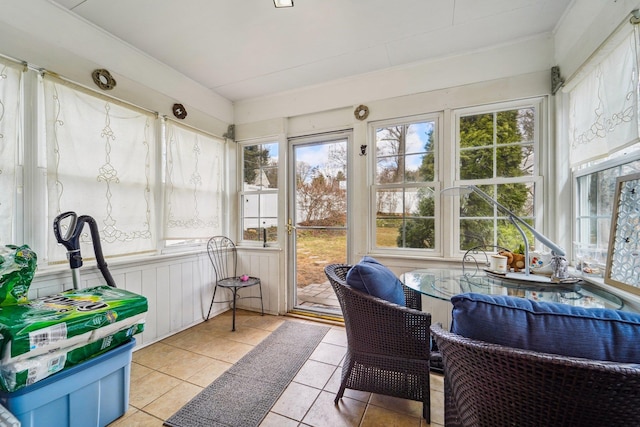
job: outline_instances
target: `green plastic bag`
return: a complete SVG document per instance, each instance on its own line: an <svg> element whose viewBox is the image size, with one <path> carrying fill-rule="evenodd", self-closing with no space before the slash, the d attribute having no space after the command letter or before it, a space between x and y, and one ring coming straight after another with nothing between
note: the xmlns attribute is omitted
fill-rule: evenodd
<svg viewBox="0 0 640 427"><path fill-rule="evenodd" d="M28 291L34 275L37 265L37 255L26 245L19 246L13 245L6 245L0 249L0 306L7 306L26 302Z"/></svg>

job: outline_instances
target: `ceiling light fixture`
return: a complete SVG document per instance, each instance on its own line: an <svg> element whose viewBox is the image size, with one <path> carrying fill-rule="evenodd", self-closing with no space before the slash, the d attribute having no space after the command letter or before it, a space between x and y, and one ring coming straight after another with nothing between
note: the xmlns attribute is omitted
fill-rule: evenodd
<svg viewBox="0 0 640 427"><path fill-rule="evenodd" d="M277 8L293 7L294 5L293 0L273 0L274 6Z"/></svg>

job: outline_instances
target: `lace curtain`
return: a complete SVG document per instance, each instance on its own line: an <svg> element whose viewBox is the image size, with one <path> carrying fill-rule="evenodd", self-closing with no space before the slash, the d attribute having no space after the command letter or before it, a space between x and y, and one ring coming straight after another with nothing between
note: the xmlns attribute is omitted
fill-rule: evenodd
<svg viewBox="0 0 640 427"><path fill-rule="evenodd" d="M156 219L154 213L154 191L157 119L155 115L50 76L45 75L44 83L46 124L48 223L52 224L55 217L62 212L73 211L80 215L90 215L98 224L103 252L107 256L139 253L156 250ZM51 238L48 243L49 261L54 262L66 259L65 249L58 245L55 239ZM81 252L86 259L93 256L89 226L85 226Z"/></svg>
<svg viewBox="0 0 640 427"><path fill-rule="evenodd" d="M166 126L166 169L164 239L189 239L206 238L222 233L223 176L224 158L224 144L223 140L187 128L167 119Z"/></svg>
<svg viewBox="0 0 640 427"><path fill-rule="evenodd" d="M16 177L16 165L18 164L19 128L20 89L22 72L17 65L0 59L0 219L0 244L15 244L14 238L16 201L17 194L15 190L17 186Z"/></svg>
<svg viewBox="0 0 640 427"><path fill-rule="evenodd" d="M569 89L569 125L570 159L572 167L606 156L638 140L638 80L637 29L630 31L628 25L623 36L615 35L610 42L601 49L597 58L587 65L590 69Z"/></svg>

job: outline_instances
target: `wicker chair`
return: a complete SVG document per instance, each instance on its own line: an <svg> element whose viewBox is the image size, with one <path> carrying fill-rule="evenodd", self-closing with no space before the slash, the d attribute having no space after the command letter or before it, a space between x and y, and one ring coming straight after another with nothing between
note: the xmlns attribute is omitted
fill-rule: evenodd
<svg viewBox="0 0 640 427"><path fill-rule="evenodd" d="M348 286L345 279L347 273L351 266L344 264L332 264L325 267L325 272L336 294L342 308L348 343L345 361L343 365L341 385L335 400L336 405L342 397L346 388L369 392L423 402L423 417L430 423L430 382L429 371L431 314L420 311L421 303L420 294L403 285L408 307L403 307L372 296Z"/></svg>
<svg viewBox="0 0 640 427"><path fill-rule="evenodd" d="M444 360L445 386L445 426L452 426L572 426L623 426L640 425L640 365L629 365L556 355L512 348L470 339L444 330L435 324L431 329L432 335L439 347Z"/></svg>

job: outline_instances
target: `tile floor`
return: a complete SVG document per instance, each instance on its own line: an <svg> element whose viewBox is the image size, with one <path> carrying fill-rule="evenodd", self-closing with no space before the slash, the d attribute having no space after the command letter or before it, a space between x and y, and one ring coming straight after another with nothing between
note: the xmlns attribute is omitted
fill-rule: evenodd
<svg viewBox="0 0 640 427"><path fill-rule="evenodd" d="M150 426L159 427L169 417L285 321L311 321L284 316L264 316L248 311L237 311L236 332L231 332L231 313L227 312L189 329L134 352L131 373L129 409L124 416L112 423L109 427ZM348 390L338 406L334 406L333 399L339 387L341 367L346 345L345 327L334 325L262 422L261 427L287 427L291 426L340 427L404 426L423 427L429 425L421 417L421 403L379 395ZM432 425L444 426L443 391L442 375L431 374L431 397Z"/></svg>

